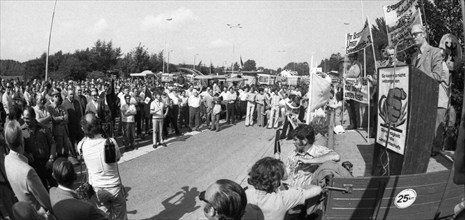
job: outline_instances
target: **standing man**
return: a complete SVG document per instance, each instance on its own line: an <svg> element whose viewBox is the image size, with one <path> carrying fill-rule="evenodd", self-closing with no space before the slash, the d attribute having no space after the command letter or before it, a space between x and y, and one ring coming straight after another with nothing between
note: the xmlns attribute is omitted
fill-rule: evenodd
<svg viewBox="0 0 465 220"><path fill-rule="evenodd" d="M154 99L150 104L150 114L152 115L153 127L153 147L154 149L158 147L159 144L164 145L163 132L164 114L164 104L161 100L161 95L157 91L154 98Z"/></svg>
<svg viewBox="0 0 465 220"><path fill-rule="evenodd" d="M350 126L346 129L348 130L353 129L357 129L360 123L361 126L362 124L361 117L359 109L361 108L360 103L354 100L351 99L347 101L349 105L348 111L350 120ZM357 53L353 53L348 55L349 61L351 63L348 71L347 72L346 77L352 79L352 81L358 82L362 72L362 68L361 63L357 61L358 57Z"/></svg>
<svg viewBox="0 0 465 220"><path fill-rule="evenodd" d="M275 89L273 89L271 93L270 102L270 107L271 107L270 111L270 115L269 119L268 126L269 129L274 128L278 128L279 117L279 113L280 109L279 103L281 100L281 96L277 94L277 90Z"/></svg>
<svg viewBox="0 0 465 220"><path fill-rule="evenodd" d="M68 90L68 94L66 98L63 102L62 107L68 114L68 121L69 139L71 143L71 149L70 149L73 156L73 157L77 156L77 154L75 150L76 148L77 143L83 138L83 134L81 134L81 130L80 121L83 114L82 111L81 105L77 99L75 97L75 93L73 88L69 86Z"/></svg>
<svg viewBox="0 0 465 220"><path fill-rule="evenodd" d="M2 97L2 101L3 107L6 113L7 118L9 114L11 109L12 109L13 105L12 93L13 87L11 84L12 83L7 83L6 86L6 90Z"/></svg>
<svg viewBox="0 0 465 220"><path fill-rule="evenodd" d="M189 109L189 121L190 129L196 131L198 131L200 124L200 113L201 97L199 97L199 95L198 91L194 89L192 93L193 93L193 95L189 97L188 101ZM194 124L195 121L195 126Z"/></svg>
<svg viewBox="0 0 465 220"><path fill-rule="evenodd" d="M234 87L230 86L232 87L229 87L229 92L225 95L226 99L225 98L226 104L226 108L227 112L226 119L226 123L233 124L235 124L235 104L237 97L236 90L235 92Z"/></svg>
<svg viewBox="0 0 465 220"><path fill-rule="evenodd" d="M24 139L25 155L33 168L34 168L42 182L44 186L48 189L58 185L52 176L51 170L46 168L46 163L52 163L55 158L56 154L56 145L51 133L49 130L37 123L34 109L27 105L23 112L23 119L25 123L22 128L22 132Z"/></svg>
<svg viewBox="0 0 465 220"><path fill-rule="evenodd" d="M121 114L123 126L123 135L124 141L131 150L135 147L134 141L135 131L135 116L137 112L136 109L135 105L131 102L131 97L128 93L126 96L125 94L125 102L126 103L121 106Z"/></svg>
<svg viewBox="0 0 465 220"><path fill-rule="evenodd" d="M247 86L243 87L245 88L239 90L239 94L240 108L240 119L245 116L247 107L247 95L249 91L249 87Z"/></svg>
<svg viewBox="0 0 465 220"><path fill-rule="evenodd" d="M418 50L412 56L412 64L414 66L439 83L439 93L437 105L438 106L437 111L435 131L435 135L431 152L431 156L436 156L441 149L441 131L442 130L438 129L440 124L444 123L448 103L448 99L447 94L441 95L442 83L443 81L448 83L448 75L443 71L441 49L430 46L426 40L426 29L424 26L417 24L412 27L411 31L411 35L414 39L415 45Z"/></svg>
<svg viewBox="0 0 465 220"><path fill-rule="evenodd" d="M252 87L247 93L247 99L246 97L247 102L246 117L245 122L245 126L253 126L253 117L255 110L256 98L256 94L254 90L254 87Z"/></svg>
<svg viewBox="0 0 465 220"><path fill-rule="evenodd" d="M178 119L180 110L180 106L182 101L180 97L178 95L175 88L171 88L169 93L168 95L171 100L172 104L171 112L169 114L170 120L172 123L176 135L181 135L181 134L178 127Z"/></svg>

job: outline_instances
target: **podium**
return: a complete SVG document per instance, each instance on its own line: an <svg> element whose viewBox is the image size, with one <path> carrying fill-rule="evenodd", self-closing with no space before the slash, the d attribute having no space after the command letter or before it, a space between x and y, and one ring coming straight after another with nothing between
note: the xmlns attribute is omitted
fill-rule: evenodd
<svg viewBox="0 0 465 220"><path fill-rule="evenodd" d="M435 134L435 127L437 111L438 90L439 85L438 82L413 66L402 65L395 67L378 68L378 89L377 134L374 148L372 176L398 175L424 173L427 169L431 152L432 144Z"/></svg>

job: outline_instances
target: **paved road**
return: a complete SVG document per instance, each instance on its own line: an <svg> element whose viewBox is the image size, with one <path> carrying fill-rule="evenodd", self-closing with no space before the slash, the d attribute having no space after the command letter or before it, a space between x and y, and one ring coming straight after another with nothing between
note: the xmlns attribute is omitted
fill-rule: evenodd
<svg viewBox="0 0 465 220"><path fill-rule="evenodd" d="M130 152L125 155L126 161L120 164L120 172L128 192L128 219L203 219L202 203L197 198L199 192L204 190L211 183L218 179L227 178L243 184L250 166L257 160L265 155L271 156L275 131L258 127L246 127L241 123L224 129L220 132L206 131L192 135L185 135L170 143L165 147L151 151L151 142L145 142L148 146L140 148L136 151Z"/></svg>

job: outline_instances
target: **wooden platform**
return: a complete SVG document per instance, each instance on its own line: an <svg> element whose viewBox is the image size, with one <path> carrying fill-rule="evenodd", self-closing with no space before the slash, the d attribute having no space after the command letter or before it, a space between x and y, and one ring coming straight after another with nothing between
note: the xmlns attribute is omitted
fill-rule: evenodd
<svg viewBox="0 0 465 220"><path fill-rule="evenodd" d="M371 176L373 161L373 147L374 139L367 139L367 132L364 130L350 130L342 134L334 135L335 139L334 150L338 152L341 156L339 163L346 161L350 161L353 165L353 173L354 177ZM427 172L432 172L445 170L449 170L453 166L451 162L441 155L430 158L428 166ZM283 140L281 143L281 158L283 161L287 161L287 156L295 150L292 140Z"/></svg>

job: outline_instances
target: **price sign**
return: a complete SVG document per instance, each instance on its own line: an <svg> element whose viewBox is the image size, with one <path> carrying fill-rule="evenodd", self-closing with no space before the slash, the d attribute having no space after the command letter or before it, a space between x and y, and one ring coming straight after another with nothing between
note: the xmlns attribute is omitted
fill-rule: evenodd
<svg viewBox="0 0 465 220"><path fill-rule="evenodd" d="M417 197L417 194L415 190L411 189L404 189L406 190L402 190L400 193L399 192L395 198L394 203L397 208L402 209L406 208L412 205L415 201Z"/></svg>

